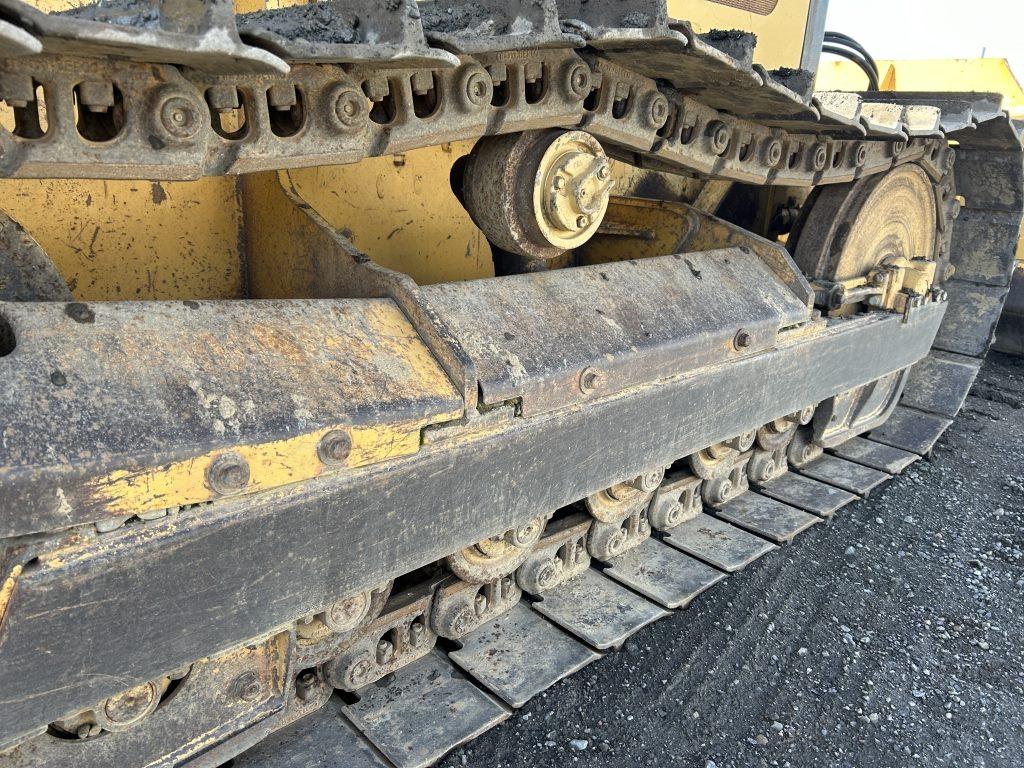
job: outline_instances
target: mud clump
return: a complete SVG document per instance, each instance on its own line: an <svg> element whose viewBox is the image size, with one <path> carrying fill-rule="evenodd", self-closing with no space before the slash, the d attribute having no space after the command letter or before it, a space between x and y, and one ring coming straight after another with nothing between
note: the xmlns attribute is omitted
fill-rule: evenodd
<svg viewBox="0 0 1024 768"><path fill-rule="evenodd" d="M303 40L308 42L334 44L351 44L361 42L364 24L358 15L341 13L332 3L317 3L300 5L271 10L257 11L236 16L240 31L247 32L265 30L290 40Z"/></svg>

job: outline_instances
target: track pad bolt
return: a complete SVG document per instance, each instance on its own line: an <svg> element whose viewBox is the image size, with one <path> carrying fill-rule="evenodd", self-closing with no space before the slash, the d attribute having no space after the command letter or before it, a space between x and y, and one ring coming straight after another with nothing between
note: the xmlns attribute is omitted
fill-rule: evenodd
<svg viewBox="0 0 1024 768"><path fill-rule="evenodd" d="M113 83L98 81L84 81L78 85L76 90L79 102L90 112L97 113L104 113L114 106L115 100Z"/></svg>
<svg viewBox="0 0 1024 768"><path fill-rule="evenodd" d="M227 85L215 85L206 90L206 100L211 109L217 112L222 112L234 110L240 108L241 104L241 100L239 92L236 87Z"/></svg>
<svg viewBox="0 0 1024 768"><path fill-rule="evenodd" d="M604 382L604 374L596 368L589 367L581 371L579 378L579 385L580 391L584 394L591 394L601 386Z"/></svg>
<svg viewBox="0 0 1024 768"><path fill-rule="evenodd" d="M248 485L250 477L250 470L246 461L236 453L227 453L219 456L212 461L207 472L207 483L211 490L221 495L230 495L240 492Z"/></svg>
<svg viewBox="0 0 1024 768"><path fill-rule="evenodd" d="M267 101L270 108L279 111L286 111L297 105L297 94L294 84L276 84L270 86L267 92Z"/></svg>
<svg viewBox="0 0 1024 768"><path fill-rule="evenodd" d="M377 643L376 654L377 663L380 665L386 664L392 657L394 652L394 647L392 643L386 639L382 639Z"/></svg>
<svg viewBox="0 0 1024 768"><path fill-rule="evenodd" d="M232 685L232 690L237 698L244 702L251 703L259 699L263 689L262 685L257 674L251 670L243 673L236 678Z"/></svg>
<svg viewBox="0 0 1024 768"><path fill-rule="evenodd" d="M372 77L366 80L363 85L363 91L368 98L375 103L381 102L386 98L390 91L388 80L384 77L376 76L378 77Z"/></svg>
<svg viewBox="0 0 1024 768"><path fill-rule="evenodd" d="M328 432L321 438L318 448L318 456L324 464L339 464L345 461L349 456L352 446L351 436L344 430L336 429Z"/></svg>
<svg viewBox="0 0 1024 768"><path fill-rule="evenodd" d="M748 349L752 344L752 337L750 333L744 329L740 329L736 334L734 338L734 347L737 349Z"/></svg>

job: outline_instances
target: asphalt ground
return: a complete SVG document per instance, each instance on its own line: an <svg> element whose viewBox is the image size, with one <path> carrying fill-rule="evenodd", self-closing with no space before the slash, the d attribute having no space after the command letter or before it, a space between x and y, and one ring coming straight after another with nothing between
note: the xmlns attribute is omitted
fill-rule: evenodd
<svg viewBox="0 0 1024 768"><path fill-rule="evenodd" d="M500 768L678 766L721 768L736 766L1023 766L1024 753L1024 360L993 353L985 364L961 414L926 461L919 461L868 499L844 508L831 524L817 526L708 591L690 607L639 632L622 648L538 696L505 723L448 756L440 765Z"/></svg>

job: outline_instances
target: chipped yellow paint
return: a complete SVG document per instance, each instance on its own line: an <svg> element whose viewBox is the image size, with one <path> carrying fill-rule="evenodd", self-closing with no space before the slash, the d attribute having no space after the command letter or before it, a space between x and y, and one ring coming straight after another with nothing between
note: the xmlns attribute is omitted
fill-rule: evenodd
<svg viewBox="0 0 1024 768"><path fill-rule="evenodd" d="M312 479L324 473L343 468L353 468L414 454L420 446L420 429L435 420L435 418L388 425L356 427L340 424L291 438L259 444L239 445L151 469L136 471L119 470L89 483L90 495L113 515L129 515L145 511L202 502L219 497L207 485L207 470L215 459L226 453L237 454L249 464L250 480L244 492L252 493ZM317 447L325 433L336 429L348 431L353 445L349 457L341 466L326 465L318 458ZM455 417L456 413L438 415L437 420Z"/></svg>
<svg viewBox="0 0 1024 768"><path fill-rule="evenodd" d="M5 615L19 577L23 570L23 566L19 564L14 566L8 576L0 587L0 628L2 628Z"/></svg>
<svg viewBox="0 0 1024 768"><path fill-rule="evenodd" d="M227 452L240 455L249 465L250 481L244 492L252 493L311 479L323 473L368 465L413 454L420 448L422 427L460 417L462 408L429 414L423 417L376 424L333 424L314 431L269 442L225 446L218 450L160 466L137 470L119 470L88 483L90 498L113 515L123 515L201 502L218 497L207 485L207 471L212 461ZM452 401L456 393L450 380L399 308L389 300L369 300L362 303L360 331L340 338L328 337L324 344L344 346L344 355L354 364L363 361L380 371L394 370L386 375L408 383L401 396L413 399ZM347 431L352 441L348 459L341 465L324 465L316 451L323 435L335 429ZM386 414L387 396L380 405Z"/></svg>

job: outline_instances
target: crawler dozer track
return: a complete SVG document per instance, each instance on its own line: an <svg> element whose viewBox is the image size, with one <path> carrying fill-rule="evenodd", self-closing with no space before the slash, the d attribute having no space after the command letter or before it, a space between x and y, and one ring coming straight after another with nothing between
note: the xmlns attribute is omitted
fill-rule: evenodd
<svg viewBox="0 0 1024 768"><path fill-rule="evenodd" d="M751 35L696 33L657 2L591 2L326 4L235 17L229 3L211 2L183 20L172 2L130 3L47 16L16 0L0 0L0 88L14 120L0 135L0 171L6 177L182 180L244 174L257 249L248 258L269 268L245 300L76 301L47 255L15 221L4 218L0 295L0 766L283 766L333 760L348 765L424 766L503 719L538 692L623 643L628 636L875 488L930 451L961 406L991 340L1010 277L1024 203L1021 135L985 94L811 94L809 74L754 66ZM319 213L286 169L364 161L464 139L479 141L452 177L469 213L495 249L496 278L424 285L374 262ZM712 216L715 183L799 198L785 247L765 227ZM693 201L616 196L611 160L655 173L680 175L703 190Z"/></svg>

